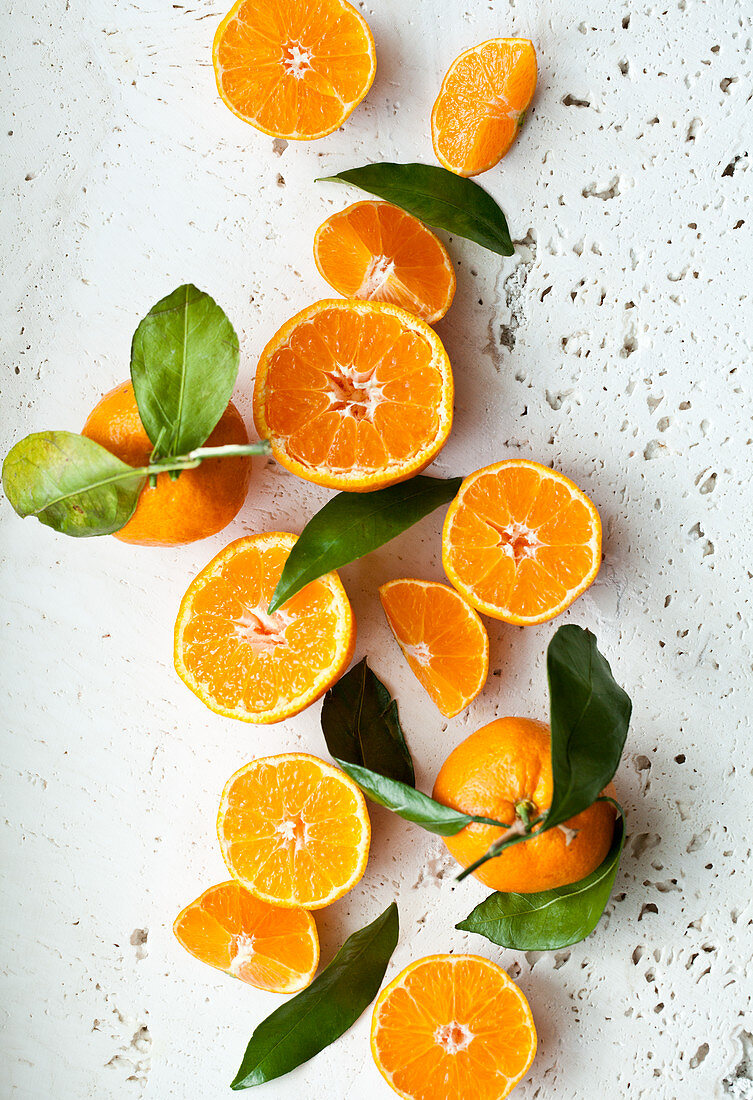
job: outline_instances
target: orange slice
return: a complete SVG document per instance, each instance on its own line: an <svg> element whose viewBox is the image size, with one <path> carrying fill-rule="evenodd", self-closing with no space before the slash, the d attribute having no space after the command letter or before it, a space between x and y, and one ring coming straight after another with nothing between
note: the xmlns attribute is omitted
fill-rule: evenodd
<svg viewBox="0 0 753 1100"><path fill-rule="evenodd" d="M532 1015L525 996L499 965L474 955L430 955L411 964L380 993L372 1013L371 1048L376 1065L394 1092L407 1100L504 1100L526 1073L536 1053L537 1039Z"/></svg>
<svg viewBox="0 0 753 1100"><path fill-rule="evenodd" d="M507 153L517 134L534 93L537 80L536 54L532 42L526 39L502 38L488 40L464 52L452 64L445 77L432 112L432 140L436 156L444 167L460 176L472 176L490 169Z"/></svg>
<svg viewBox="0 0 753 1100"><path fill-rule="evenodd" d="M320 274L339 293L350 298L389 302L402 307L432 325L446 314L457 288L454 269L446 249L436 236L416 218L390 203L368 200L356 203L327 219L317 230L314 243L314 258Z"/></svg>
<svg viewBox="0 0 753 1100"><path fill-rule="evenodd" d="M261 438L270 440L274 457L293 473L316 483L341 490L368 491L407 479L430 463L446 441L452 422L453 381L449 361L439 337L427 324L398 306L361 301L323 300L297 314L276 333L263 351L256 374L254 397L254 419Z"/></svg>
<svg viewBox="0 0 753 1100"><path fill-rule="evenodd" d="M283 909L259 900L233 879L211 887L178 914L173 926L175 935L183 947L200 960L260 989L280 993L295 993L307 987L313 979L318 965L319 947L316 925L310 913L302 909Z"/></svg>
<svg viewBox="0 0 753 1100"><path fill-rule="evenodd" d="M266 902L283 907L321 908L341 897L361 879L367 863L370 839L370 824L363 794L353 781L340 770L309 754L291 753L254 760L234 774L223 789L217 827L222 854L232 875L257 897Z"/></svg>
<svg viewBox="0 0 753 1100"><path fill-rule="evenodd" d="M352 658L355 642L355 622L347 596L336 573L330 573L308 584L271 616L266 612L287 558L296 540L296 535L277 532L243 537L223 549L192 581L182 601L175 626L174 657L177 674L210 709L225 716L256 723L273 723L297 713L321 696L340 676Z"/></svg>
<svg viewBox="0 0 753 1100"><path fill-rule="evenodd" d="M239 0L219 25L213 43L213 63L218 90L224 102L236 115L265 133L281 138L299 140L320 138L338 129L368 92L377 69L374 40L365 19L345 0Z"/></svg>
<svg viewBox="0 0 753 1100"><path fill-rule="evenodd" d="M484 686L488 675L489 657L488 635L478 614L457 591L441 583L412 579L397 579L382 585L378 591L390 627L414 674L444 716L453 717L468 706Z"/></svg>
<svg viewBox="0 0 753 1100"><path fill-rule="evenodd" d="M443 564L450 581L480 612L513 624L541 623L554 617L571 604L593 581L601 563L601 524L596 508L584 493L567 477L536 462L510 459L482 469L466 478L447 513L443 531Z"/></svg>

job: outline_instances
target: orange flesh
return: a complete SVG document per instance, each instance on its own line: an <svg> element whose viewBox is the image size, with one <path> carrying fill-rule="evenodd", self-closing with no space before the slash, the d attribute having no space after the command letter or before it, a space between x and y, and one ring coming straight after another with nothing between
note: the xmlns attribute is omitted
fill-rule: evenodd
<svg viewBox="0 0 753 1100"><path fill-rule="evenodd" d="M523 39L492 39L468 50L454 61L445 78L432 114L432 137L437 157L446 168L463 176L475 175L490 168L504 156L512 144L535 91L537 76L536 54L531 41Z"/></svg>
<svg viewBox="0 0 753 1100"><path fill-rule="evenodd" d="M277 0L241 0L223 20L215 36L213 58L218 89L224 101L236 114L268 134L291 139L308 139L323 136L338 128L366 94L374 78L376 60L373 39L365 21L351 5L341 0Z"/></svg>
<svg viewBox="0 0 753 1100"><path fill-rule="evenodd" d="M457 588L482 612L512 623L542 622L561 612L595 577L601 558L601 524L593 504L569 479L535 462L513 461L495 464L467 477L447 514L443 537L443 560L446 572Z"/></svg>
<svg viewBox="0 0 753 1100"><path fill-rule="evenodd" d="M468 706L482 688L487 678L489 645L486 631L478 615L453 588L437 583L406 579L389 582L380 588L380 598L391 629L401 647L411 669L443 715L452 717Z"/></svg>
<svg viewBox="0 0 753 1100"><path fill-rule="evenodd" d="M409 966L380 996L373 1013L372 1048L377 1066L398 1095L416 1100L503 1100L528 1070L536 1051L536 1034L529 1006L521 991L496 964L475 956L432 956Z"/></svg>
<svg viewBox="0 0 753 1100"><path fill-rule="evenodd" d="M429 323L434 323L447 313L455 291L454 270L446 250L436 236L417 219L387 202L365 201L357 203L328 219L317 231L314 248L315 259L320 273L335 290L347 297L391 302L408 310Z"/></svg>
<svg viewBox="0 0 753 1100"><path fill-rule="evenodd" d="M259 988L275 992L296 992L309 985L316 971L319 953L316 927L310 914L302 909L283 909L272 906L256 898L234 880L210 888L180 914L174 924L175 935L185 948L202 961Z"/></svg>

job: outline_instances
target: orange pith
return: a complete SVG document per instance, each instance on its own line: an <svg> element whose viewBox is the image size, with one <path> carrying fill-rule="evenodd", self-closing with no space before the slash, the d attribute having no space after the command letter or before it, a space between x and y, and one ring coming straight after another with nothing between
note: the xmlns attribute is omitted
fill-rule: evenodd
<svg viewBox="0 0 753 1100"><path fill-rule="evenodd" d="M246 499L251 472L250 456L207 460L194 469L184 470L174 482L167 473L158 475L155 487L144 485L133 517L113 536L122 541L142 545L164 546L184 544L210 536L222 530L237 514ZM128 381L109 391L92 410L81 433L104 447L123 461L135 467L147 464L154 447L144 429L138 412L132 383ZM248 433L238 411L231 402L207 441L206 446L248 443Z"/></svg>
<svg viewBox="0 0 753 1100"><path fill-rule="evenodd" d="M537 65L533 44L527 38L489 39L465 52L452 63L445 77L432 113L432 138L435 154L445 168L461 176L472 176L491 168L507 153L517 134L536 87Z"/></svg>
<svg viewBox="0 0 753 1100"><path fill-rule="evenodd" d="M274 532L245 537L230 544L207 565L190 584L181 604L175 627L174 657L176 670L188 687L211 709L226 716L256 723L274 723L299 712L322 695L343 672L351 659L355 643L355 623L349 602L337 574L330 573L308 584L271 616L266 613L286 560L297 538L293 534Z"/></svg>
<svg viewBox="0 0 753 1100"><path fill-rule="evenodd" d="M344 0L239 0L219 25L213 43L213 62L218 90L225 103L236 115L265 133L284 139L302 140L323 137L339 127L368 92L377 69L374 40L365 19Z"/></svg>
<svg viewBox="0 0 753 1100"><path fill-rule="evenodd" d="M370 839L370 823L363 795L355 783L340 770L309 754L291 753L254 760L234 774L227 783L222 794L217 827L222 854L232 875L257 897L268 903L284 907L322 908L342 896L361 879L367 863Z"/></svg>
<svg viewBox="0 0 753 1100"><path fill-rule="evenodd" d="M257 369L254 393L254 419L260 436L270 440L274 456L282 465L303 478L335 489L367 491L407 479L430 463L446 441L452 422L453 381L449 361L439 338L426 323L395 305L352 300L323 300L297 314L280 329L265 347Z"/></svg>
<svg viewBox="0 0 753 1100"><path fill-rule="evenodd" d="M436 779L432 796L438 801L468 814L490 817L511 825L516 819L516 805L524 801L531 820L545 812L551 804L552 784L549 728L543 723L529 719L509 717L495 720L469 736L448 756ZM527 893L552 889L578 881L596 869L605 858L611 844L614 827L614 810L610 804L597 802L561 827L556 827L528 841L510 847L474 872L477 878L495 891ZM464 868L482 856L503 831L497 827L473 823L444 841L449 851Z"/></svg>
<svg viewBox="0 0 753 1100"><path fill-rule="evenodd" d="M314 258L321 276L339 293L350 298L390 302L406 309L431 324L443 317L452 302L456 285L454 269L447 251L437 237L416 218L390 203L368 200L356 203L327 219L317 230L314 243Z"/></svg>
<svg viewBox="0 0 753 1100"><path fill-rule="evenodd" d="M307 987L315 975L319 957L319 945L316 925L310 913L303 909L286 909L272 906L256 898L236 881L232 880L211 887L178 914L173 926L174 934L184 948L200 960L258 988L277 993L295 993Z"/></svg>
<svg viewBox="0 0 753 1100"><path fill-rule="evenodd" d="M488 635L478 615L463 597L450 587L439 583L406 578L394 580L381 586L379 594L389 625L405 656L412 671L443 715L453 717L465 708L482 689L488 675L489 653Z"/></svg>
<svg viewBox="0 0 753 1100"><path fill-rule="evenodd" d="M467 476L447 513L443 531L443 566L450 581L481 613L518 625L546 622L569 606L594 580L601 562L601 524L596 508L584 493L567 477L542 465L524 460L510 460L487 467Z"/></svg>
<svg viewBox="0 0 753 1100"><path fill-rule="evenodd" d="M536 1052L537 1038L531 1011L525 996L498 965L475 955L433 955L412 963L382 991L372 1012L371 1049L377 1066L391 1088L406 1100L504 1100L529 1069Z"/></svg>

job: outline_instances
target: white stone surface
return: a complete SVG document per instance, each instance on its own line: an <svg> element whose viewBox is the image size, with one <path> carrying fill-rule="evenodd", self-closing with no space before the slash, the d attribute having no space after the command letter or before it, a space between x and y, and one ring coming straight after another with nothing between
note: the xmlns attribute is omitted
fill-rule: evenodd
<svg viewBox="0 0 753 1100"><path fill-rule="evenodd" d="M514 151L480 181L501 201L520 247L507 261L464 241L451 241L459 279L456 303L438 329L452 357L457 387L455 429L433 471L446 476L517 454L558 466L592 495L605 521L605 562L595 585L562 619L590 626L635 701L634 722L617 784L628 813L630 837L606 918L589 940L557 955L510 953L452 928L485 893L475 880L456 886L441 842L375 809L372 859L360 887L318 917L325 962L347 934L397 898L403 930L389 973L430 951L470 950L498 960L519 980L535 1011L541 1048L519 1100L582 1100L584 1096L662 1100L753 1097L751 806L751 253L751 9L746 0L498 0L378 0L362 6L377 38L379 69L371 94L340 132L312 145L273 142L236 119L215 96L209 47L224 7L215 0L13 0L2 16L3 69L2 450L32 429L80 427L99 394L127 376L131 331L153 302L187 279L212 292L242 337L239 404L250 421L251 380L262 344L289 315L327 293L310 255L314 228L357 194L313 178L374 159L432 160L428 118L442 74L459 49L500 33L531 36L541 59L536 101ZM328 494L259 461L246 508L216 539L174 551L132 548L110 539L75 542L15 516L3 501L3 863L3 1095L15 1098L186 1100L224 1098L252 1029L278 1002L192 960L171 936L179 908L224 874L213 825L222 782L253 755L301 748L324 755L317 708L274 728L256 728L215 717L176 680L171 663L171 630L178 602L191 576L230 538L271 527L297 530ZM389 635L376 599L376 583L405 573L441 579L438 514L342 575L359 617L359 646L397 695L422 788L429 789L442 758L465 734L497 714L547 715L543 654L555 624L521 630L490 622L493 676L468 714L443 723L420 692ZM314 1061L259 1092L277 1100L390 1096L368 1054L369 1014Z"/></svg>

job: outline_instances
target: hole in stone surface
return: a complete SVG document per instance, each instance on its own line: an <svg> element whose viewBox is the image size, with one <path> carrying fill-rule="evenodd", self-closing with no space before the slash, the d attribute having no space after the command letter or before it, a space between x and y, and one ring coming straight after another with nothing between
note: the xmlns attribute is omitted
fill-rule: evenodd
<svg viewBox="0 0 753 1100"><path fill-rule="evenodd" d="M701 1044L696 1052L689 1061L689 1065L691 1069L697 1068L706 1058L709 1052L710 1048L708 1043Z"/></svg>
<svg viewBox="0 0 753 1100"><path fill-rule="evenodd" d="M566 96L562 97L561 101L564 106L572 106L586 108L590 107L590 101L584 99L580 99L568 93Z"/></svg>

